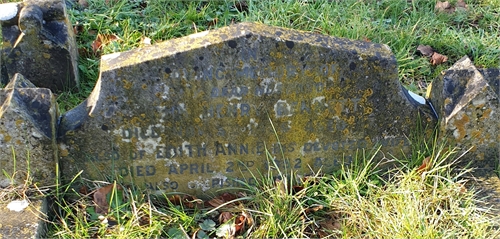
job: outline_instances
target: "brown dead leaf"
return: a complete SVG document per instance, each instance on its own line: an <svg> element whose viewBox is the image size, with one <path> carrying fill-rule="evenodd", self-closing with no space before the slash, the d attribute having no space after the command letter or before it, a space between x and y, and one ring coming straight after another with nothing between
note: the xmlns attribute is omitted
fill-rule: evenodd
<svg viewBox="0 0 500 239"><path fill-rule="evenodd" d="M304 210L304 213L307 214L311 213L312 212L316 212L323 209L325 207L322 205L318 205L316 206L312 206Z"/></svg>
<svg viewBox="0 0 500 239"><path fill-rule="evenodd" d="M172 204L177 206L180 205L181 205L181 197L178 195L174 195L168 198L168 199Z"/></svg>
<svg viewBox="0 0 500 239"><path fill-rule="evenodd" d="M417 47L417 51L418 51L423 55L429 57L431 57L434 53L434 51L432 47L427 45L420 45Z"/></svg>
<svg viewBox="0 0 500 239"><path fill-rule="evenodd" d="M455 8L447 1L444 2L438 1L435 6L435 10L439 12L452 13L455 11Z"/></svg>
<svg viewBox="0 0 500 239"><path fill-rule="evenodd" d="M340 222L332 220L326 220L328 221L323 221L319 223L320 229L323 233L328 233L326 234L331 235L330 231L331 232L333 231L337 231L341 230L342 227Z"/></svg>
<svg viewBox="0 0 500 239"><path fill-rule="evenodd" d="M254 223L254 221L252 216L251 213L247 212L248 211L244 211L243 210L242 215L245 216L246 220L246 226L247 224L250 228Z"/></svg>
<svg viewBox="0 0 500 239"><path fill-rule="evenodd" d="M78 4L84 8L87 8L88 7L88 3L87 0L78 0Z"/></svg>
<svg viewBox="0 0 500 239"><path fill-rule="evenodd" d="M224 193L222 195L221 194L219 198L220 198L226 202L234 200L238 198L239 197L231 193L226 192Z"/></svg>
<svg viewBox="0 0 500 239"><path fill-rule="evenodd" d="M233 217L232 213L228 212L222 212L219 216L219 223L222 224L232 219Z"/></svg>
<svg viewBox="0 0 500 239"><path fill-rule="evenodd" d="M94 197L94 203L96 204L95 208L95 212L99 214L105 214L107 213L109 209L109 205L107 201L107 194L111 192L115 187L115 185L117 190L122 190L122 188L120 185L112 184L99 188L94 193L93 199Z"/></svg>
<svg viewBox="0 0 500 239"><path fill-rule="evenodd" d="M182 204L187 207L191 209L192 209L201 205L203 205L203 201L194 196L190 195L184 195L182 199Z"/></svg>
<svg viewBox="0 0 500 239"><path fill-rule="evenodd" d="M460 194L464 194L468 191L464 184L458 183L457 184L458 188L459 186L459 192Z"/></svg>
<svg viewBox="0 0 500 239"><path fill-rule="evenodd" d="M432 65L438 65L443 63L447 61L448 59L448 57L444 55L440 54L436 52L432 55L432 56L430 61Z"/></svg>
<svg viewBox="0 0 500 239"><path fill-rule="evenodd" d="M428 170L431 166L431 162L430 161L431 157L429 156L427 157L423 160L421 165L418 167L417 172L418 173L423 173L423 172Z"/></svg>
<svg viewBox="0 0 500 239"><path fill-rule="evenodd" d="M103 46L104 46L110 43L111 42L121 40L117 35L113 34L98 34L95 40L91 44L93 52L97 55L97 52L101 50Z"/></svg>
<svg viewBox="0 0 500 239"><path fill-rule="evenodd" d="M241 0L237 2L236 2L234 6L239 12L247 12L248 10L248 5L246 1L247 0Z"/></svg>
<svg viewBox="0 0 500 239"><path fill-rule="evenodd" d="M218 198L214 198L210 200L207 203L211 206L215 208L219 207L220 206L225 203L223 199Z"/></svg>
<svg viewBox="0 0 500 239"><path fill-rule="evenodd" d="M217 25L218 21L218 18L215 18L207 22L207 27L209 27L209 28L214 26Z"/></svg>
<svg viewBox="0 0 500 239"><path fill-rule="evenodd" d="M244 215L240 215L235 218L235 233L236 235L241 234L241 233L245 228L245 224L247 219L246 218Z"/></svg>
<svg viewBox="0 0 500 239"><path fill-rule="evenodd" d="M85 186L80 187L79 192L79 193L83 195L87 195L89 194L89 190L87 186L83 185Z"/></svg>
<svg viewBox="0 0 500 239"><path fill-rule="evenodd" d="M465 10L468 10L468 6L465 2L464 0L458 0L456 4L457 9L458 8L461 8Z"/></svg>

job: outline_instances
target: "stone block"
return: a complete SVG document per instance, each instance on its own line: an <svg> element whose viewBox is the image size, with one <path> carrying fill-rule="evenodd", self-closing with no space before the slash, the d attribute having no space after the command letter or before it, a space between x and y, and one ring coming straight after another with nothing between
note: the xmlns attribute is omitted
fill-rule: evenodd
<svg viewBox="0 0 500 239"><path fill-rule="evenodd" d="M471 163L474 168L481 169L491 170L498 166L500 142L500 126L499 97L498 84L500 80L499 76L498 69L485 69L478 71L468 57L464 57L458 61L449 69L442 74L440 78L433 83L430 98L437 110L440 120L439 129L442 136L448 138L451 144L460 148L462 152L469 151L464 156L464 162Z"/></svg>
<svg viewBox="0 0 500 239"><path fill-rule="evenodd" d="M23 88L33 86L30 82L26 80L20 75L16 75L5 89L0 89L0 165L0 180L4 182L9 181L16 184L23 184L28 177L40 186L47 186L55 184L57 153L55 126L57 122L58 112L54 96L49 89L35 88Z"/></svg>
<svg viewBox="0 0 500 239"><path fill-rule="evenodd" d="M42 238L47 238L48 225L49 199L47 198L40 199L31 199L27 208L21 211L15 211L7 209L7 202L0 202L0 238L31 238L35 239Z"/></svg>
<svg viewBox="0 0 500 239"><path fill-rule="evenodd" d="M388 47L384 45L338 38L252 23L242 23L211 31L202 32L148 47L103 56L101 62L101 74L94 90L85 102L63 115L59 129L61 166L67 180L83 169L83 176L95 180L118 179L158 192L176 191L200 195L225 188L242 186L237 180L252 184L256 181L249 175L270 172L277 175L277 165L282 172L296 171L300 176L316 171L330 172L350 163L363 148L369 150L380 145L387 158L410 150L409 136L418 124L434 124L433 118L422 112L428 112L427 106L414 100L399 83L396 60Z"/></svg>
<svg viewBox="0 0 500 239"><path fill-rule="evenodd" d="M78 54L72 26L68 19L65 2L64 0L26 0L18 5L19 13L10 19L1 21L3 44L1 55L1 80L4 85L17 73L20 73L32 81L37 87L48 88L55 92L73 90L77 90L79 86L77 60Z"/></svg>

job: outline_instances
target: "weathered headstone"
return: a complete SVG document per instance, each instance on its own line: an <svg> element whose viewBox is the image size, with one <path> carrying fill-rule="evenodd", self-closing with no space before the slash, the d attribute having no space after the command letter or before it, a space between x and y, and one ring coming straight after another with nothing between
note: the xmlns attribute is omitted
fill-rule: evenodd
<svg viewBox="0 0 500 239"><path fill-rule="evenodd" d="M28 179L40 186L47 186L55 184L57 153L55 126L57 122L58 112L55 98L49 89L31 88L33 85L19 74L16 74L9 84L4 89L0 89L0 171L0 180L3 184L6 182L17 184L22 184Z"/></svg>
<svg viewBox="0 0 500 239"><path fill-rule="evenodd" d="M256 176L269 170L276 173L273 163L268 163L267 155L285 172L296 171L300 174L306 174L319 170L329 172L351 162L360 149L382 145L382 152L398 155L410 148L407 138L417 124L433 122L426 114L418 115L427 106L416 103L399 83L396 61L389 48L384 45L350 40L251 23L243 23L215 30L203 32L140 49L102 56L100 78L90 97L79 106L63 115L59 129L61 162L64 175L69 179L82 169L84 178L105 179L118 177L154 191L166 192L177 191L199 195L229 187L240 186L236 179L252 184L251 172Z"/></svg>
<svg viewBox="0 0 500 239"><path fill-rule="evenodd" d="M21 73L39 87L48 88L55 92L66 90L74 90L78 88L77 48L72 26L68 19L64 0L24 0L24 2L17 4L18 12L11 18L4 20L0 19L2 31L3 45L1 53L1 82L5 84L17 73Z"/></svg>
<svg viewBox="0 0 500 239"><path fill-rule="evenodd" d="M437 80L433 83L430 98L437 110L440 120L439 126L441 135L450 139L450 143L457 146L462 149L462 152L469 151L465 156L466 161L472 163L473 168L493 170L498 165L500 158L500 121L499 86L500 80L499 69L477 70L469 58L465 57L458 61Z"/></svg>

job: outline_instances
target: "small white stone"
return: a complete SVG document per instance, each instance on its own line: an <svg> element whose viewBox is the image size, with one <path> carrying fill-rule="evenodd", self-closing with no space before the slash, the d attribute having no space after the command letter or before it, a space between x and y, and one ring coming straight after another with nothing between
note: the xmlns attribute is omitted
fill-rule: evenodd
<svg viewBox="0 0 500 239"><path fill-rule="evenodd" d="M17 15L18 11L18 3L3 3L5 4L0 4L0 21L5 21L9 20L13 18Z"/></svg>
<svg viewBox="0 0 500 239"><path fill-rule="evenodd" d="M20 212L24 210L25 208L29 206L29 202L26 200L15 200L11 202L7 205L7 208L12 211Z"/></svg>

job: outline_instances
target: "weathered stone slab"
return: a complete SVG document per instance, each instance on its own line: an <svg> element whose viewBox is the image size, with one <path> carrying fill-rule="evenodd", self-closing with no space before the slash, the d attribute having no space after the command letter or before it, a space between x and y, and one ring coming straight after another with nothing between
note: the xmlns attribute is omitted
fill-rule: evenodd
<svg viewBox="0 0 500 239"><path fill-rule="evenodd" d="M7 20L1 21L3 44L1 55L1 81L5 84L17 73L21 73L39 87L48 88L56 92L66 90L75 90L79 87L77 61L77 49L72 26L68 19L65 2L64 0L24 0L24 2L18 4L19 12L12 18Z"/></svg>
<svg viewBox="0 0 500 239"><path fill-rule="evenodd" d="M22 88L25 87L32 87L31 83L18 74L13 79L4 89L0 89L0 165L0 181L10 181L17 184L22 184L29 177L40 186L54 185L55 183L57 152L55 126L57 122L58 113L55 98L49 89L31 88Z"/></svg>
<svg viewBox="0 0 500 239"><path fill-rule="evenodd" d="M14 211L7 208L7 202L0 202L0 238L32 238L36 239L41 238L47 238L47 223L49 207L47 197L42 199L30 200L29 205L27 208L21 211Z"/></svg>
<svg viewBox="0 0 500 239"><path fill-rule="evenodd" d="M159 192L179 191L198 195L240 185L234 178L253 184L249 171L256 175L275 169L266 161L266 149L279 167L286 172L295 170L304 175L319 170L329 172L351 162L359 149L369 149L380 144L387 157L409 150L408 136L418 123L433 122L427 115L418 116L420 109L427 108L413 100L399 83L396 61L389 48L384 45L349 40L251 23L243 23L211 31L203 32L140 49L102 56L100 78L90 97L82 104L64 115L59 129L61 163L65 177L69 179L82 169L83 176L93 179L119 178Z"/></svg>
<svg viewBox="0 0 500 239"><path fill-rule="evenodd" d="M487 169L492 170L498 165L500 144L500 121L498 83L498 70L492 69L478 71L468 57L464 57L457 62L448 70L437 81L433 82L431 93L431 100L434 104L441 120L439 125L441 135L449 138L451 143L461 148L464 152L470 150L465 156L466 162L471 162L473 167L480 169Z"/></svg>

